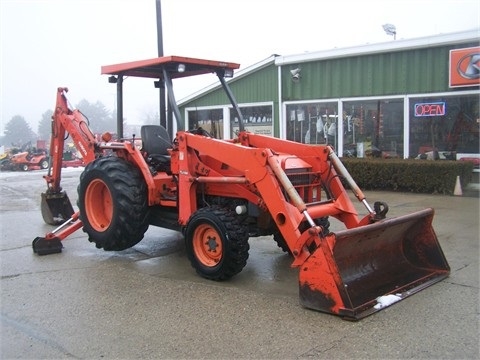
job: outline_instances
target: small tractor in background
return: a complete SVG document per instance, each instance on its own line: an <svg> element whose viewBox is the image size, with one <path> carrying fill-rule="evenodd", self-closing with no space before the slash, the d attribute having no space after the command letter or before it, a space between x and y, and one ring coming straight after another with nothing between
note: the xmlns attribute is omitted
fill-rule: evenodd
<svg viewBox="0 0 480 360"><path fill-rule="evenodd" d="M42 195L41 211L46 223L59 226L50 233L32 240L33 251L40 255L61 252L63 239L82 227L90 242L107 251L121 251L139 243L150 225L181 231L184 236L187 255L193 267L199 275L212 280L226 280L239 273L246 265L251 241L260 236L269 236L292 257L292 266L299 269L300 302L305 307L357 320L411 295L447 277L450 270L432 226L434 212L432 208L394 218L387 218L388 205L380 201L371 206L332 148L327 145L309 145L251 133L245 128L241 111L225 78L240 66L233 63L173 56L157 58L102 67L102 73L117 81L117 90L121 96L123 76L148 78L163 82L166 86L169 106L177 122L177 131L173 140L162 125L142 126L140 138L120 138L114 142L107 132L100 141L92 134L82 113L67 106L66 88L58 88L50 147L52 163L46 176L47 190ZM173 91L172 79L209 73L216 74L239 120L239 132L234 139L222 140L214 138L202 128L186 130ZM74 211L67 195L60 186L63 142L67 133L71 136L86 165L78 184L78 211ZM345 182L366 209L366 215L360 218L345 188ZM333 218L344 224L344 230L330 232L329 223ZM123 110L118 108L120 121Z"/></svg>
<svg viewBox="0 0 480 360"><path fill-rule="evenodd" d="M13 154L5 156L5 158L1 160L0 167L2 171L8 170L13 171L23 171L47 169L49 166L49 158L46 150L33 148L23 151L16 152Z"/></svg>
<svg viewBox="0 0 480 360"><path fill-rule="evenodd" d="M29 152L23 152L13 155L10 159L12 166L14 170L20 170L25 171L32 170L47 169L49 165L49 161L47 153L44 151L38 151L33 153Z"/></svg>

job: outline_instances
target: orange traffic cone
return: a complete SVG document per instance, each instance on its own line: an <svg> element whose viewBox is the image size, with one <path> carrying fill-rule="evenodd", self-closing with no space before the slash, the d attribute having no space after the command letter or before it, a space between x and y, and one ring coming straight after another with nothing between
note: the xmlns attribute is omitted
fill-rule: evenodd
<svg viewBox="0 0 480 360"><path fill-rule="evenodd" d="M453 195L454 194L456 196L462 196L463 194L460 181L460 177L458 175L456 178L456 182Z"/></svg>

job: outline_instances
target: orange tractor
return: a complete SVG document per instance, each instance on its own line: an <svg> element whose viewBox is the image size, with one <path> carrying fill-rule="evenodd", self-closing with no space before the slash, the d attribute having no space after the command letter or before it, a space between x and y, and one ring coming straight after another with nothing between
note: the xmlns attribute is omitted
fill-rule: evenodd
<svg viewBox="0 0 480 360"><path fill-rule="evenodd" d="M122 138L114 142L106 133L99 142L93 135L80 111L68 109L64 88L58 88L56 108L53 118L51 151L52 167L46 176L47 190L42 196L42 214L46 223L59 225L54 231L34 240L32 244L34 252L40 255L61 252L62 242L68 235L81 228L88 234L88 240L107 251L119 251L132 247L140 241L150 225L182 231L189 260L199 275L212 280L226 280L239 273L247 263L250 241L259 236L269 236L292 257L292 266L299 268L300 303L305 307L342 316L347 319L360 319L448 277L450 270L432 226L434 211L430 209L395 218L385 218L389 206L379 201L372 208L332 148L327 145L308 145L250 133L244 127L241 111L225 78L240 66L232 63L171 56L102 67L102 73L107 74L117 82L117 89L120 93L123 76L151 78L165 82L170 107L177 121L177 132L173 141L163 126L142 126L140 147L138 138ZM207 73L216 74L239 118L239 134L232 140L216 140L201 128L186 131L173 92L172 79ZM78 211L74 212L67 195L60 186L63 141L66 133L70 134L86 165L78 184ZM343 184L347 184L366 209L366 215L360 218ZM330 231L329 224L333 218L344 224L344 229L337 232Z"/></svg>
<svg viewBox="0 0 480 360"><path fill-rule="evenodd" d="M28 151L24 151L15 154L10 157L2 162L2 170L7 170L24 171L46 169L49 167L49 159L45 151L38 151L34 152Z"/></svg>

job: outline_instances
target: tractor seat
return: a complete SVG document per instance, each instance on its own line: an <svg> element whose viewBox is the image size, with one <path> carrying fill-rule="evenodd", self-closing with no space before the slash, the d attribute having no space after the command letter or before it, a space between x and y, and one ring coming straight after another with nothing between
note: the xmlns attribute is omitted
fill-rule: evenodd
<svg viewBox="0 0 480 360"><path fill-rule="evenodd" d="M172 147L170 137L166 129L160 125L143 125L141 129L142 149L148 154L147 161L155 170L170 173L170 156L167 150Z"/></svg>

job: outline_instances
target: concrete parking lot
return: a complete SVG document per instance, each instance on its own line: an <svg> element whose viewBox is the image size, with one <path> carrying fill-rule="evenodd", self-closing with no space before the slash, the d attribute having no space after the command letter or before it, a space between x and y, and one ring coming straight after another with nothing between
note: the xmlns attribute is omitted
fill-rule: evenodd
<svg viewBox="0 0 480 360"><path fill-rule="evenodd" d="M297 270L290 268L290 258L282 253L270 237L250 240L250 257L244 270L228 282L213 282L198 277L187 260L181 234L151 227L142 241L132 249L115 253L96 249L81 230L66 240L62 254L38 256L32 252L31 243L36 236L42 236L54 228L44 224L40 211L40 193L46 189L42 171L0 173L1 203L1 240L0 244L1 278L1 359L51 359L55 358L104 359L171 358L198 359L297 359L312 358L335 359L479 359L479 196L452 196L383 192L366 192L368 202L385 201L390 205L390 218L432 206L435 210L434 227L451 269L451 277L358 322L345 321L338 317L306 309L299 304ZM80 169L65 169L62 184L74 205ZM365 213L360 203L359 212Z"/></svg>

